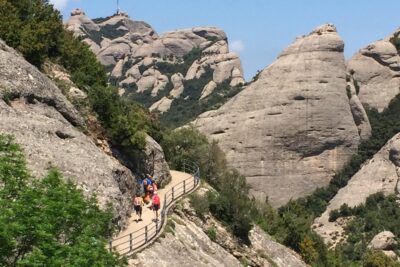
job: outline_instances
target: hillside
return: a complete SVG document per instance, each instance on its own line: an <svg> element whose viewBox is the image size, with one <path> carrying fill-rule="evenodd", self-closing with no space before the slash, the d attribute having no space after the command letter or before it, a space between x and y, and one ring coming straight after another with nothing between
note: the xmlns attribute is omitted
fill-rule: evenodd
<svg viewBox="0 0 400 267"><path fill-rule="evenodd" d="M193 124L211 139L217 140L227 156L228 162L246 176L253 195L262 200L267 198L276 206L280 206L291 200L310 194L317 188L328 184L334 173L341 169L356 151L360 140L369 136L370 130L368 119L363 108L357 99L357 95L351 92L351 82L346 73L346 67L343 54L343 43L334 26L328 24L317 28L308 35L299 38L281 53L276 61L260 73L258 80L252 83L243 91L217 110L202 114Z"/></svg>
<svg viewBox="0 0 400 267"><path fill-rule="evenodd" d="M118 14L110 17L90 20L82 10L73 10L65 27L89 45L101 63L106 67L109 77L109 82L119 87L122 96L139 102L154 112L159 113L161 122L169 126L179 126L188 122L204 111L219 107L223 103L242 89L244 84L243 73L240 59L233 53L229 52L227 37L223 30L213 27L202 27L172 31L159 36L153 28L145 22L132 20L125 14Z"/></svg>

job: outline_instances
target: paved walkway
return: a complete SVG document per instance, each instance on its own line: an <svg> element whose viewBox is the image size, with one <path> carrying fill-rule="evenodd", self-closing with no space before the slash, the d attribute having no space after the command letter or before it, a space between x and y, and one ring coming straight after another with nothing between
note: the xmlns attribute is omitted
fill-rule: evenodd
<svg viewBox="0 0 400 267"><path fill-rule="evenodd" d="M142 221L136 221L137 217L134 211L133 211L127 227L124 231L120 232L114 239L112 246L114 248L121 254L127 253L140 247L148 240L156 234L156 228L161 221L160 217L161 215L162 206L164 203L165 193L170 192L172 188L193 176L187 173L176 171L171 171L172 178L170 183L162 189L160 189L157 191L161 201L161 206L159 211L159 215L158 222L155 222L155 212L151 208L151 202L143 207ZM171 199L171 193L167 196L169 203ZM146 225L147 227L147 239L146 239ZM183 192L183 188L182 188L180 192Z"/></svg>

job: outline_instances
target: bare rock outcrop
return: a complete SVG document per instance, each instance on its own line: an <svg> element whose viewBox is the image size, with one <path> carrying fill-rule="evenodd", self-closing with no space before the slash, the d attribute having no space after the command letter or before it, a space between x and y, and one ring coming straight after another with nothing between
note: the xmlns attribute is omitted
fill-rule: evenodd
<svg viewBox="0 0 400 267"><path fill-rule="evenodd" d="M199 218L190 204L189 199L185 198L173 208L173 213L168 217L169 222L165 230L166 234L155 243L137 254L134 260L129 261L131 267L162 266L185 266L189 267L196 266L240 266L263 267L305 267L307 266L296 253L273 240L274 239L257 227L250 232L249 239L252 241L250 246L243 245L243 243L238 241L227 228L208 213L203 220ZM207 233L215 233L212 241ZM208 189L202 188L198 191L206 192Z"/></svg>
<svg viewBox="0 0 400 267"><path fill-rule="evenodd" d="M66 28L82 38L84 42L88 43L100 62L107 67L112 82L124 88L127 96L137 95L141 100L147 92L151 92L145 102L150 109L161 113L168 112L175 99L180 98L185 89L184 81L201 78L210 68L212 72L211 77L207 77L209 84L212 80L216 85L228 80L232 87L244 84L243 72L240 59L236 54L229 52L227 37L224 31L215 27L198 27L167 32L160 37L151 26L144 22L131 20L125 15L118 14L107 18L90 20L83 11L78 9L73 11L66 24ZM213 93L210 86L199 88L199 95L198 100L207 101L204 97ZM185 56L197 49L196 55L185 60ZM184 63L189 65L184 68L176 67ZM204 89L208 94L200 94Z"/></svg>
<svg viewBox="0 0 400 267"><path fill-rule="evenodd" d="M272 237L266 233L261 229L259 227L255 226L250 232L249 238L251 242L251 247L259 253L266 255L274 262L277 267L285 267L289 266L294 267L306 267L307 265L302 261L300 256L296 253L284 246L274 241Z"/></svg>
<svg viewBox="0 0 400 267"><path fill-rule="evenodd" d="M392 232L388 231L383 231L375 236L371 241L368 246L369 249L378 250L392 250L396 249L397 243L396 239L395 241L395 236Z"/></svg>
<svg viewBox="0 0 400 267"><path fill-rule="evenodd" d="M398 155L400 154L400 134L397 134L370 160L363 164L360 170L353 176L345 187L339 190L335 197L331 200L325 212L320 217L315 220L313 228L320 235L324 238L325 242L334 245L338 242L345 240L344 231L345 224L334 222L329 222L329 215L331 211L339 209L344 203L350 207L354 207L364 203L370 195L380 192L387 194L392 194L399 191L398 184L400 173L400 163Z"/></svg>
<svg viewBox="0 0 400 267"><path fill-rule="evenodd" d="M251 84L219 109L202 114L193 124L211 139L217 140L227 156L228 162L246 176L253 195L263 200L268 197L274 206L280 206L288 201L311 193L318 187L328 184L335 171L339 170L357 150L360 137L351 109L346 90L346 68L343 53L344 44L333 25L328 24L320 27L308 35L299 38L280 54L277 60L261 73L258 80Z"/></svg>
<svg viewBox="0 0 400 267"><path fill-rule="evenodd" d="M358 51L348 62L348 69L358 83L357 93L360 100L363 104L366 104L370 107L378 109L378 111L383 111L394 97L400 93L400 58L398 48L397 46L400 32L396 31L395 33L381 40L377 41Z"/></svg>
<svg viewBox="0 0 400 267"><path fill-rule="evenodd" d="M105 153L94 144L92 140L77 129L73 125L84 126L83 120L73 106L53 83L43 74L27 62L17 52L0 42L0 91L2 98L0 102L0 133L13 135L24 150L28 166L33 175L39 178L47 174L48 168L54 166L62 172L65 178L74 181L83 191L87 195L96 194L100 205L104 207L109 202L113 204L115 220L122 227L131 212L130 198L134 192L135 178L132 173L115 159Z"/></svg>

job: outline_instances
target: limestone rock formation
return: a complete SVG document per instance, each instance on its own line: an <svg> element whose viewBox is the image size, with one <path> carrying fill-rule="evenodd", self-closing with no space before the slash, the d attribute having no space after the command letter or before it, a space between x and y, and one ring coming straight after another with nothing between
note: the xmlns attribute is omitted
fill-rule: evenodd
<svg viewBox="0 0 400 267"><path fill-rule="evenodd" d="M333 25L328 24L320 27L308 35L299 38L281 53L277 60L261 73L258 80L248 86L219 109L202 114L193 124L211 139L217 140L227 156L228 162L246 176L253 195L263 200L268 197L274 206L280 206L288 201L311 193L318 187L328 184L335 171L339 170L356 151L360 138L359 131L351 110L349 99L346 92L346 68L343 53L344 44ZM363 106L357 106L360 110Z"/></svg>
<svg viewBox="0 0 400 267"><path fill-rule="evenodd" d="M273 238L266 233L261 229L259 227L255 226L250 232L249 238L251 243L251 247L259 253L266 255L274 262L277 267L285 267L289 266L294 267L306 267L307 265L302 261L300 256L291 250L273 240Z"/></svg>
<svg viewBox="0 0 400 267"><path fill-rule="evenodd" d="M396 249L397 243L396 239L395 241L395 236L392 232L388 231L383 231L375 236L371 241L368 246L369 249L378 250L391 250Z"/></svg>
<svg viewBox="0 0 400 267"><path fill-rule="evenodd" d="M53 166L58 168L64 175L66 179L71 179L88 195L95 193L101 206L105 206L107 202L112 202L115 212L115 218L122 226L131 212L130 201L136 179L130 171L113 158L107 155L93 143L93 142L73 125L84 126L83 120L72 105L55 85L48 78L27 62L21 56L1 42L0 47L0 92L2 96L0 103L0 133L14 135L17 143L21 144L26 156L28 167L34 176L39 178L45 175L49 167Z"/></svg>
<svg viewBox="0 0 400 267"><path fill-rule="evenodd" d="M173 208L173 212L169 217L169 226L167 226L165 237L160 238L157 242L137 254L135 258L129 262L131 267L162 266L185 266L189 267L196 266L241 266L244 262L247 266L258 267L305 267L307 266L296 253L276 242L259 228L255 227L250 233L251 246L247 246L237 240L223 225L210 215L205 215L205 219L201 220L196 214L188 198L184 198L180 204ZM211 229L214 231L216 236L212 241L206 233ZM202 187L199 191L206 192L208 189Z"/></svg>
<svg viewBox="0 0 400 267"><path fill-rule="evenodd" d="M197 88L199 97L184 98L188 101L207 101L206 97L212 94L217 84L227 81L232 86L238 86L244 84L243 72L240 60L236 54L229 52L227 36L221 29L213 27L198 27L167 32L160 37L151 26L144 22L130 20L127 16L117 15L102 19L90 20L83 11L78 9L73 11L70 18L66 24L66 28L82 38L84 42L88 43L99 60L109 71L110 81L121 87L125 88L125 96L140 101L152 110L162 113L168 112L175 99L180 98L185 90L185 81L196 79L208 79L203 88ZM212 76L201 77L211 70ZM211 80L215 85L211 90ZM202 94L203 90L208 92Z"/></svg>
<svg viewBox="0 0 400 267"><path fill-rule="evenodd" d="M370 195L380 192L387 194L392 194L399 191L398 184L400 173L400 163L398 155L400 154L400 134L397 134L370 160L363 164L362 168L353 176L345 187L339 190L337 194L330 202L325 212L320 217L316 219L313 227L316 232L323 237L326 243L336 244L338 242L345 240L344 231L344 224L336 222L329 222L329 215L332 210L339 209L344 203L350 207L354 207L358 205L363 204Z"/></svg>
<svg viewBox="0 0 400 267"><path fill-rule="evenodd" d="M398 30L393 34L381 40L377 41L358 51L348 62L348 69L358 83L357 93L362 103L381 111L388 106L388 105L393 98L400 93L400 76L399 35L400 31Z"/></svg>

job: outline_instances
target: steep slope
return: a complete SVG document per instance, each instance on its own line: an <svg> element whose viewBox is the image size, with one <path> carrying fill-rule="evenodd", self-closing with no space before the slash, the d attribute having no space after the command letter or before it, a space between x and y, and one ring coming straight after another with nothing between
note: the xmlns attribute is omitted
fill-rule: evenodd
<svg viewBox="0 0 400 267"><path fill-rule="evenodd" d="M177 111L176 105L189 114L193 106L200 111L195 114L187 115L192 119L205 109L209 109L214 103L211 98L222 97L230 93L230 87L244 84L243 73L240 60L235 54L229 52L228 43L226 35L221 29L213 27L202 27L172 31L159 36L151 26L144 22L131 20L124 14L117 14L108 18L91 20L80 10L74 10L66 25L67 29L82 37L84 42L88 43L102 64L106 66L110 76L110 82L122 88L121 93L125 96L140 102L154 111L162 113L161 120L181 120L180 116L176 116Z"/></svg>
<svg viewBox="0 0 400 267"><path fill-rule="evenodd" d="M203 220L198 217L186 198L176 205L172 213L169 217L169 221L165 235L159 241L137 254L134 260L130 260L130 266L144 267L149 266L180 266L184 267L199 266L228 266L277 267L303 267L307 266L301 259L299 255L273 240L273 238L256 226L249 232L249 238L251 241L251 245L247 246L240 243L226 229L222 224L209 215ZM214 237L210 238L210 231L214 232Z"/></svg>
<svg viewBox="0 0 400 267"><path fill-rule="evenodd" d="M218 110L203 114L193 123L197 128L211 138L217 140L224 151L230 164L240 170L252 188L252 194L261 199L268 197L275 206L282 205L291 199L307 195L317 188L327 184L334 173L342 167L356 150L360 139L358 126L369 124L362 107L358 105L350 106L349 99L358 97L347 92L346 71L343 53L344 45L334 26L328 24L319 27L308 35L299 38L283 52L276 61L261 73L258 80L250 85ZM355 123L352 112L362 118L363 123ZM363 137L368 137L370 128L365 127ZM356 112L355 107L363 112Z"/></svg>
<svg viewBox="0 0 400 267"><path fill-rule="evenodd" d="M370 160L365 163L359 171L355 174L344 188L340 189L336 196L330 202L325 212L320 217L316 219L313 227L315 231L323 237L326 243L334 244L344 240L344 226L347 221L340 218L333 222L329 222L329 216L331 211L339 209L344 203L350 207L354 207L364 203L369 196L380 191L386 194L391 194L399 192L398 184L400 175L400 134L397 134Z"/></svg>
<svg viewBox="0 0 400 267"><path fill-rule="evenodd" d="M348 70L353 76L358 83L357 93L362 103L367 105L380 111L387 107L390 102L396 95L400 93L400 58L398 49L400 44L399 39L400 32L396 31L395 33L381 40L379 40L358 51L348 62Z"/></svg>
<svg viewBox="0 0 400 267"><path fill-rule="evenodd" d="M122 227L131 212L131 196L135 192L136 180L131 171L122 165L113 157L105 153L88 137L80 129L73 126L84 127L84 121L72 104L71 104L56 85L36 68L25 61L23 57L0 41L0 91L1 95L0 104L0 133L14 135L17 141L24 149L29 169L38 178L42 177L51 166L58 167L65 177L73 181L88 195L95 193L101 206L105 207L108 202L112 203L115 213L115 220ZM159 151L154 147L154 158ZM149 145L147 150L151 150Z"/></svg>

